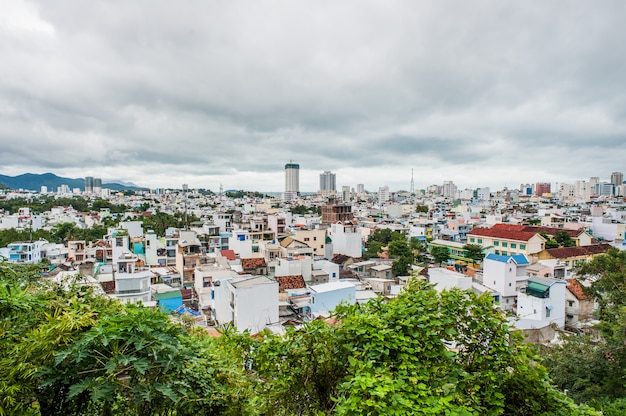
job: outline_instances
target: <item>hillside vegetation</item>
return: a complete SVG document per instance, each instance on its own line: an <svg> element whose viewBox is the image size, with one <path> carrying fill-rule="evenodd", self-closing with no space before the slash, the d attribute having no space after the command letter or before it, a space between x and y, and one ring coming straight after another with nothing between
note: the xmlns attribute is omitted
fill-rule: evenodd
<svg viewBox="0 0 626 416"><path fill-rule="evenodd" d="M389 300L379 299L360 306L341 307L330 322L318 320L282 336L265 333L252 337L226 326L221 337L210 337L204 329L173 323L168 315L139 306L127 305L95 295L90 287L73 282L55 283L41 279L35 266L17 266L0 263L0 415L332 415L591 415L595 412L578 406L552 386L532 347L522 343L519 335L509 332L503 315L493 308L490 298L459 291L437 293L424 282L413 282L399 297Z"/></svg>

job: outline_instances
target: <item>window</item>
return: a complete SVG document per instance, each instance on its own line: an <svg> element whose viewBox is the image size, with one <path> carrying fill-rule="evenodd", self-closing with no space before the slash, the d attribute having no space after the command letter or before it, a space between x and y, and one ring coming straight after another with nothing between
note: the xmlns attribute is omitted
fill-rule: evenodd
<svg viewBox="0 0 626 416"><path fill-rule="evenodd" d="M499 250L495 250L495 254L498 255L500 255L500 251Z"/></svg>
<svg viewBox="0 0 626 416"><path fill-rule="evenodd" d="M508 286L511 287L512 285L512 283L509 283Z"/></svg>
<svg viewBox="0 0 626 416"><path fill-rule="evenodd" d="M551 309L548 307L546 307L546 318L549 318L551 313Z"/></svg>
<svg viewBox="0 0 626 416"><path fill-rule="evenodd" d="M507 242L503 242L502 245L502 247L508 247L508 243Z"/></svg>
<svg viewBox="0 0 626 416"><path fill-rule="evenodd" d="M305 237L304 240L306 242L307 242L311 239L309 237Z"/></svg>
<svg viewBox="0 0 626 416"><path fill-rule="evenodd" d="M315 235L313 238L313 241L317 241L317 237Z"/></svg>
<svg viewBox="0 0 626 416"><path fill-rule="evenodd" d="M568 305L569 307L573 307L574 305L574 301L570 300L569 302L568 300Z"/></svg>
<svg viewBox="0 0 626 416"><path fill-rule="evenodd" d="M498 241L494 241L494 246L499 246L500 244L500 242Z"/></svg>
<svg viewBox="0 0 626 416"><path fill-rule="evenodd" d="M482 239L479 238L477 241L478 244L482 244Z"/></svg>
<svg viewBox="0 0 626 416"><path fill-rule="evenodd" d="M476 240L472 237L470 237L470 243L474 243L475 241Z"/></svg>
<svg viewBox="0 0 626 416"><path fill-rule="evenodd" d="M520 244L520 248L521 250L525 250L526 249L526 245L524 244Z"/></svg>
<svg viewBox="0 0 626 416"><path fill-rule="evenodd" d="M517 248L517 244L515 243L511 243L510 246L511 249L513 249Z"/></svg>

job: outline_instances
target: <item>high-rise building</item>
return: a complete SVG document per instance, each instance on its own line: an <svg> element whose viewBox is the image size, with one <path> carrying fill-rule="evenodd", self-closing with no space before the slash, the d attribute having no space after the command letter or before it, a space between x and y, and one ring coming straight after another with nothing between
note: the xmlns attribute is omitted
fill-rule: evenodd
<svg viewBox="0 0 626 416"><path fill-rule="evenodd" d="M389 187L386 185L382 187L379 187L378 196L378 201L379 205L381 205L389 201L390 199Z"/></svg>
<svg viewBox="0 0 626 416"><path fill-rule="evenodd" d="M102 192L102 179L100 178L94 178L93 181L93 193L100 195Z"/></svg>
<svg viewBox="0 0 626 416"><path fill-rule="evenodd" d="M540 182L536 184L535 188L536 194L537 196L541 196L545 194L550 194L551 192L551 184L549 183L544 182Z"/></svg>
<svg viewBox="0 0 626 416"><path fill-rule="evenodd" d="M623 172L614 172L611 174L611 178L610 182L616 187L623 184L624 175Z"/></svg>
<svg viewBox="0 0 626 416"><path fill-rule="evenodd" d="M365 193L364 184L357 184L357 191L356 191L358 196L360 196Z"/></svg>
<svg viewBox="0 0 626 416"><path fill-rule="evenodd" d="M350 186L342 186L342 200L345 202L349 202L351 199L351 193Z"/></svg>
<svg viewBox="0 0 626 416"><path fill-rule="evenodd" d="M445 181L443 182L442 191L442 196L449 198L456 198L457 188L453 181Z"/></svg>
<svg viewBox="0 0 626 416"><path fill-rule="evenodd" d="M89 194L93 193L94 183L94 178L90 176L86 176L88 177L85 177L85 184L84 189L85 193Z"/></svg>
<svg viewBox="0 0 626 416"><path fill-rule="evenodd" d="M300 194L299 185L299 164L294 163L291 161L285 165L285 191L283 196L285 201L290 201L297 198Z"/></svg>
<svg viewBox="0 0 626 416"><path fill-rule="evenodd" d="M320 174L320 186L319 190L322 192L336 191L336 175L330 171L325 171Z"/></svg>

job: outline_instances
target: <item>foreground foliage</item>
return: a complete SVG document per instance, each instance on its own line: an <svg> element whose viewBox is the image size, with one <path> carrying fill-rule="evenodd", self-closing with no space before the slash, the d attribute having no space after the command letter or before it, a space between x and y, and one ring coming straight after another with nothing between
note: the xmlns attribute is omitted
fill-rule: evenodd
<svg viewBox="0 0 626 416"><path fill-rule="evenodd" d="M459 291L437 293L424 282L413 282L399 297L390 300L378 299L362 305L340 307L331 321L316 320L299 329L289 328L284 336L265 333L252 337L226 326L220 339L208 337L204 330L187 330L171 321L167 315L137 306L124 305L94 295L89 287L72 282L61 284L42 281L35 268L1 265L0 275L0 414L46 415L270 415L363 415L585 415L594 413L575 404L551 386L545 370L534 355L533 348L522 343L518 334L509 332L503 316L494 309L490 299Z"/></svg>
<svg viewBox="0 0 626 416"><path fill-rule="evenodd" d="M543 349L543 354L551 376L559 388L567 390L572 398L579 402L584 402L603 410L604 414L625 414L619 410L626 408L626 344L626 252L612 247L608 252L579 267L578 273L581 278L589 277L594 280L587 294L598 302L598 317L601 323L595 327L598 331L597 336L572 335L566 338L562 345Z"/></svg>

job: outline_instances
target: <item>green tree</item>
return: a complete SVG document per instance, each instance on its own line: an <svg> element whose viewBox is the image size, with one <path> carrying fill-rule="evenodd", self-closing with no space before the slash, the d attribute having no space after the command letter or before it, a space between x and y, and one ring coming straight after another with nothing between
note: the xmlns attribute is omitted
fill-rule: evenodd
<svg viewBox="0 0 626 416"><path fill-rule="evenodd" d="M478 264L482 262L484 258L484 255L482 246L475 244L466 244L462 247L466 252L466 257L470 258L473 262Z"/></svg>
<svg viewBox="0 0 626 416"><path fill-rule="evenodd" d="M441 267L442 263L443 263L447 262L450 258L450 253L447 247L437 246L433 246L431 249L431 254L433 257L434 261L440 265Z"/></svg>
<svg viewBox="0 0 626 416"><path fill-rule="evenodd" d="M576 242L575 240L571 238L570 234L566 231L559 231L555 233L554 240L558 243L560 247L571 247L576 246Z"/></svg>
<svg viewBox="0 0 626 416"><path fill-rule="evenodd" d="M476 297L472 292L455 290L438 294L426 283L415 280L398 297L388 300L380 298L361 305L341 308L338 312L339 326L338 335L349 352L346 373L339 387L335 415L369 414L374 415L401 415L410 414L435 415L449 414L466 415L527 415L548 414L579 415L595 413L578 407L550 385L545 369L539 365L531 347L523 343L521 335L508 329L504 315L495 308L489 296ZM462 314L465 319L457 319Z"/></svg>
<svg viewBox="0 0 626 416"><path fill-rule="evenodd" d="M558 387L569 391L572 398L580 402L586 402L596 408L601 409L607 414L623 414L618 411L626 402L626 388L623 380L626 379L626 252L611 247L607 253L598 256L588 263L584 263L577 268L577 275L581 278L592 278L593 283L586 293L596 300L599 306L598 315L601 324L595 326L599 333L595 338L581 335L566 336L563 345L544 348L541 351L551 376Z"/></svg>
<svg viewBox="0 0 626 416"><path fill-rule="evenodd" d="M406 240L394 240L389 243L388 248L388 254L390 258L398 258L402 256L412 258L412 252Z"/></svg>
<svg viewBox="0 0 626 416"><path fill-rule="evenodd" d="M380 242L376 241L372 241L367 244L367 247L364 253L363 252L363 257L367 259L372 258L378 257L380 252L382 251L383 244Z"/></svg>
<svg viewBox="0 0 626 416"><path fill-rule="evenodd" d="M413 261L413 255L403 255L398 258L392 263L392 272L394 276L408 276L410 272Z"/></svg>

